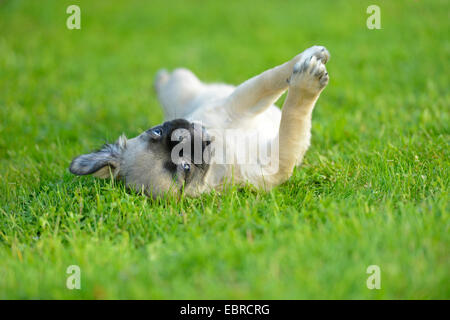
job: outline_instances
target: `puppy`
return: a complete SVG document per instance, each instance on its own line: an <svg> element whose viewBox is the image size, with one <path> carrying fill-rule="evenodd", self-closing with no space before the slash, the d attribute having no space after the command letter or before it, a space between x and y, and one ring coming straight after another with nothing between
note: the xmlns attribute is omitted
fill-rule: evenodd
<svg viewBox="0 0 450 320"><path fill-rule="evenodd" d="M70 172L76 175L93 175L100 178L110 177L123 180L128 187L144 193L154 198L169 193L197 196L212 189L221 190L227 183L250 184L267 190L287 180L292 174L294 166L300 164L310 144L312 111L319 96L330 80L325 66L330 57L329 52L323 46L313 46L283 64L259 74L236 87L224 84L204 84L190 70L178 69L170 73L164 70L158 71L155 82L155 89L165 115L165 122L146 131L131 140L122 135L115 143L104 145L100 150L74 158L70 166ZM282 110L273 105L286 90L288 91Z"/></svg>

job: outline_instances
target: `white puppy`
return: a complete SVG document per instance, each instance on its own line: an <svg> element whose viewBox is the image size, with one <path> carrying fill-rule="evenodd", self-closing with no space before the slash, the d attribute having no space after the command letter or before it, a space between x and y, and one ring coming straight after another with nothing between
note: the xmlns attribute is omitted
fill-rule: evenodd
<svg viewBox="0 0 450 320"><path fill-rule="evenodd" d="M130 187L155 197L170 192L195 196L212 189L221 189L227 183L249 183L267 190L285 181L291 176L294 166L300 164L310 143L311 115L317 99L329 80L325 65L330 56L325 47L315 46L306 50L289 61L250 79L236 87L223 84L204 84L190 70L178 69L170 73L164 70L157 73L155 84L156 92L164 110L166 122L150 129L133 139L120 138L113 144L108 144L98 151L76 157L69 168L71 172L78 175L92 174L104 178L111 176L123 180ZM288 93L281 111L273 104L287 89Z"/></svg>

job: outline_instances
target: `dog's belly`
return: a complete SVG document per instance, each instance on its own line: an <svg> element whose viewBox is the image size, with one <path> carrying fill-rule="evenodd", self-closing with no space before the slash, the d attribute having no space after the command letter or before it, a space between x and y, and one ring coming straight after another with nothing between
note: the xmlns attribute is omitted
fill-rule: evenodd
<svg viewBox="0 0 450 320"><path fill-rule="evenodd" d="M257 116L246 118L234 118L218 103L212 103L204 107L200 107L186 117L186 120L199 123L204 126L207 131L215 139L214 149L224 150L224 154L218 154L215 150L212 162L211 171L206 183L213 188L220 188L225 181L232 178L235 183L243 183L247 181L257 185L261 177L262 168L259 164L261 161L259 154L260 150L270 144L277 138L281 117L281 111L277 106L273 105ZM236 161L236 154L246 159L244 162Z"/></svg>
<svg viewBox="0 0 450 320"><path fill-rule="evenodd" d="M234 118L232 114L228 114L226 110L220 104L220 102L214 102L204 106L200 106L191 113L185 116L186 120L199 123L204 126L207 130L235 130L250 134L258 134L261 141L270 140L277 136L281 119L281 111L277 106L273 105L260 114L259 115L246 118L242 117L238 118Z"/></svg>

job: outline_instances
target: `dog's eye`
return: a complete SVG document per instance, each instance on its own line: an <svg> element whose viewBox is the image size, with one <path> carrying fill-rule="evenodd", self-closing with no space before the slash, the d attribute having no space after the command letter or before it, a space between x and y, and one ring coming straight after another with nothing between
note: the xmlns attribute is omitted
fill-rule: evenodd
<svg viewBox="0 0 450 320"><path fill-rule="evenodd" d="M162 132L163 133L161 128L155 128L151 130L152 135L154 135L156 137L160 137L162 136Z"/></svg>
<svg viewBox="0 0 450 320"><path fill-rule="evenodd" d="M190 164L189 164L185 162L182 164L182 166L184 171L186 171L186 172L190 171Z"/></svg>

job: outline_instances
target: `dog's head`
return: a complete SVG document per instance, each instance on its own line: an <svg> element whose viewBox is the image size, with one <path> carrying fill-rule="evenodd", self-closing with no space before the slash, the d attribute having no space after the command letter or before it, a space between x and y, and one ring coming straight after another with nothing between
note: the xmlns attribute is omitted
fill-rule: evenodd
<svg viewBox="0 0 450 320"><path fill-rule="evenodd" d="M198 195L206 189L205 179L209 168L209 143L204 130L200 125L191 123L183 119L176 119L151 128L133 139L127 140L123 135L115 143L104 145L100 150L74 158L70 166L70 172L76 175L85 175L92 174L97 177L102 178L112 177L123 180L129 188L144 192L148 195L155 197L168 193L180 194L183 190L185 194L192 196Z"/></svg>

